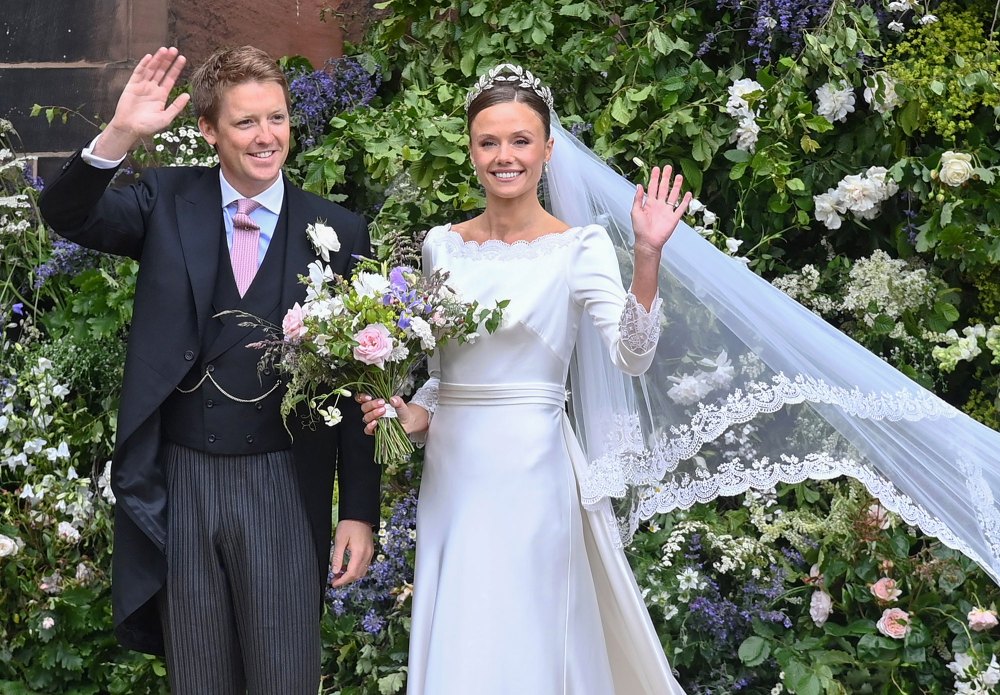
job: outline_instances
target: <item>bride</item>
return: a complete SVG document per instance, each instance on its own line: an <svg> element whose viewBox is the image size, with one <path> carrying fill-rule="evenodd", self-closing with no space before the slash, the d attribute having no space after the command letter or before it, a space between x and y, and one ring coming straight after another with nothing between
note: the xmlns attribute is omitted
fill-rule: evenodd
<svg viewBox="0 0 1000 695"><path fill-rule="evenodd" d="M409 672L409 695L449 695L468 692L582 695L679 693L621 549L645 518L719 497L811 479L852 476L902 520L972 559L1000 584L1000 435L943 402L678 222L690 197L680 198L679 182L655 170L647 190L633 188L550 117L551 94L519 66L501 65L485 73L466 100L472 158L487 195L486 211L472 221L431 229L424 244L425 269L447 268L456 291L487 304L510 299L502 328L471 345L446 346L430 361L431 378L407 404L395 396L389 404L362 397L368 432L393 413L413 436L426 436L426 457L418 510L418 539ZM542 178L549 215L538 201L535 186Z"/></svg>
<svg viewBox="0 0 1000 695"><path fill-rule="evenodd" d="M408 695L522 694L660 695L683 692L672 675L612 525L581 506L576 475L588 465L565 414L567 376L581 320L585 315L601 331L610 361L625 373L640 374L650 366L659 333L657 279L661 250L687 208L691 193L681 195L682 177L654 168L646 190L637 185L630 210L634 234L634 273L629 294L623 288L617 257L606 230L598 225L571 226L544 210L535 191L555 147L550 132L551 94L528 71L505 64L485 75L467 101L471 156L488 201L482 214L467 222L431 229L424 244L424 272L443 267L450 272L449 284L461 295L486 305L510 299L501 328L471 344L446 346L433 359L430 379L407 404L394 397L391 404L409 434L426 433L426 451L417 517L418 537L408 674ZM386 411L385 402L362 397L369 434Z"/></svg>

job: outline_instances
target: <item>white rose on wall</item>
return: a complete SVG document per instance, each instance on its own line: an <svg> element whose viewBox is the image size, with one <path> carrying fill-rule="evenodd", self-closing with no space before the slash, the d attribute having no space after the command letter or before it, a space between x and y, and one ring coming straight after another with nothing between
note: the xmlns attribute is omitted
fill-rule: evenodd
<svg viewBox="0 0 1000 695"><path fill-rule="evenodd" d="M943 153L941 157L938 176L940 181L949 186L959 186L969 179L972 175L973 171L971 155L966 153L950 151L950 150Z"/></svg>
<svg viewBox="0 0 1000 695"><path fill-rule="evenodd" d="M15 555L18 551L18 544L13 538L0 534L0 557L7 557Z"/></svg>

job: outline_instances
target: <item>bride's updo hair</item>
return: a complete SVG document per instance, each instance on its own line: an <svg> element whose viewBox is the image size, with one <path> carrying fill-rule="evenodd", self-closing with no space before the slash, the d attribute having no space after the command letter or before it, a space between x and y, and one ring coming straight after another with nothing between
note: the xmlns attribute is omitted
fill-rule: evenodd
<svg viewBox="0 0 1000 695"><path fill-rule="evenodd" d="M513 85L497 85L479 94L470 104L467 111L467 127L471 128L472 122L479 113L489 107L500 103L515 102L523 103L533 109L542 121L546 140L550 137L550 113L549 108L545 101L532 90Z"/></svg>
<svg viewBox="0 0 1000 695"><path fill-rule="evenodd" d="M551 124L549 103L533 89L511 82L494 81L489 87L476 94L467 105L467 126L471 131L471 125L476 116L482 111L489 107L500 103L517 102L524 104L536 112L542 122L546 140L551 136L550 129ZM543 90L548 93L547 88Z"/></svg>

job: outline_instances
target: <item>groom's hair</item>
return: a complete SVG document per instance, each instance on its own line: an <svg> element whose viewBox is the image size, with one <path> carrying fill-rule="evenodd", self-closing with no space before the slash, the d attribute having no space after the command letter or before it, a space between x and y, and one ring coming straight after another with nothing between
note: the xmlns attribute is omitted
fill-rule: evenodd
<svg viewBox="0 0 1000 695"><path fill-rule="evenodd" d="M536 112L542 122L546 139L550 137L550 110L544 99L531 89L525 88L512 84L495 83L492 87L481 92L469 105L467 109L467 126L471 131L471 126L474 119L479 113L489 107L500 103L519 102L529 107Z"/></svg>
<svg viewBox="0 0 1000 695"><path fill-rule="evenodd" d="M203 117L212 124L216 125L223 95L227 89L249 82L274 82L283 88L287 109L292 110L288 84L284 74L275 61L266 52L249 45L237 48L218 49L194 72L191 78L192 103L197 117Z"/></svg>

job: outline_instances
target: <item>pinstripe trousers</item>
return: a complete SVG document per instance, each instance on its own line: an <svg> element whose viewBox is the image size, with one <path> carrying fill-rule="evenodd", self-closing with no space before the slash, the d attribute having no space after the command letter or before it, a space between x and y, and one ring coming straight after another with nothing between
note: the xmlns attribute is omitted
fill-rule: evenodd
<svg viewBox="0 0 1000 695"><path fill-rule="evenodd" d="M164 442L161 452L167 478L168 507L167 582L159 597L166 647L166 659L171 692L178 695L317 695L320 678L320 588L311 534L299 494L290 451L250 455L214 455Z"/></svg>

